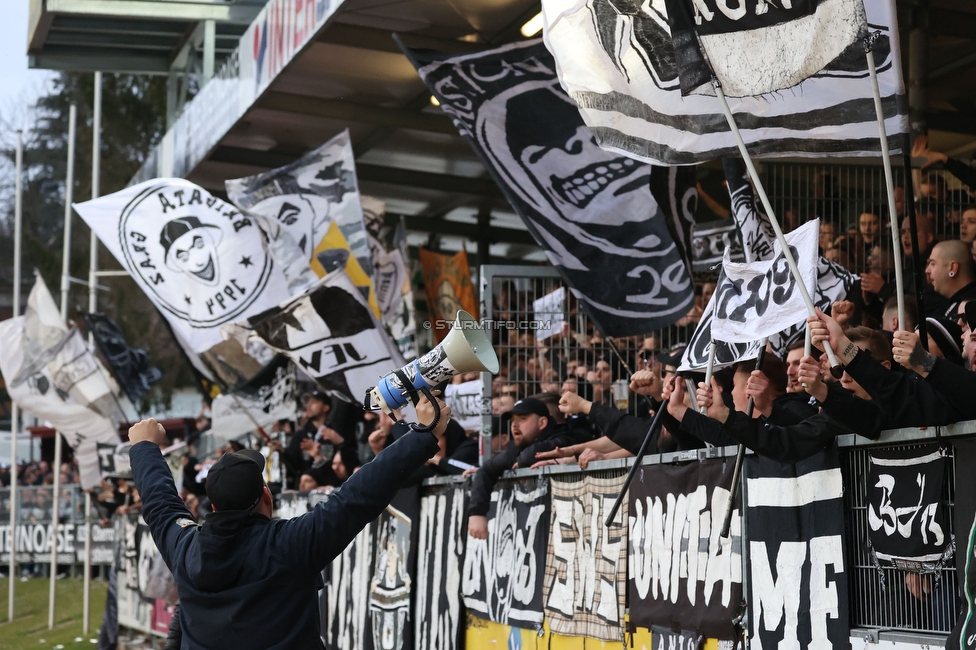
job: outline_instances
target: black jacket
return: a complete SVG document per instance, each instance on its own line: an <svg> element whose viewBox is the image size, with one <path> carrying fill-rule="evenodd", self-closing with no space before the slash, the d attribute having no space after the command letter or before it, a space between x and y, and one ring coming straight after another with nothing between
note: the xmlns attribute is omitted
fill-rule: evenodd
<svg viewBox="0 0 976 650"><path fill-rule="evenodd" d="M391 501L404 480L438 451L437 441L431 433L408 433L349 478L341 488L307 514L290 520L274 520L241 510L209 514L203 526L198 526L177 494L171 474L156 444L139 442L129 450L134 480L143 500L142 513L162 557L174 576L180 596L180 619L184 650L208 649L261 650L321 647L317 593L321 586L320 573Z"/></svg>
<svg viewBox="0 0 976 650"><path fill-rule="evenodd" d="M953 410L954 421L976 419L976 373L942 359L937 359L930 373L926 378L926 382L948 401Z"/></svg>
<svg viewBox="0 0 976 650"><path fill-rule="evenodd" d="M976 299L976 280L966 285L949 298L943 316L946 319L954 321L958 318L957 314L959 303L965 301L971 301Z"/></svg>
<svg viewBox="0 0 976 650"><path fill-rule="evenodd" d="M574 438L565 424L558 425L551 422L542 430L536 440L521 450L513 444L499 453L494 455L475 473L471 488L468 510L469 515L486 516L490 507L491 493L498 480L504 472L511 469L517 463L520 468L528 468L536 462L535 453L552 450L558 447L566 447L575 444Z"/></svg>

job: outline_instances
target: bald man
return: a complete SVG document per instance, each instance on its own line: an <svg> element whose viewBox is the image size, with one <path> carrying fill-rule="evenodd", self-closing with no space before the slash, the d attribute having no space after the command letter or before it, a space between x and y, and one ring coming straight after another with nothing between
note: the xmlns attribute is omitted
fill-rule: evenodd
<svg viewBox="0 0 976 650"><path fill-rule="evenodd" d="M956 314L960 301L976 300L976 268L968 246L960 240L948 240L935 245L929 257L926 269L926 278L936 292L947 299L949 303L943 316L951 319Z"/></svg>

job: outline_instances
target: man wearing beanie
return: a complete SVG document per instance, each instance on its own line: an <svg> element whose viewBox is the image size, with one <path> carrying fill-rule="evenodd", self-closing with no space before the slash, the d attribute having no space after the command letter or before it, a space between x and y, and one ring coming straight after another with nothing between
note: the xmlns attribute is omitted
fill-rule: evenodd
<svg viewBox="0 0 976 650"><path fill-rule="evenodd" d="M214 510L202 526L196 523L178 495L169 468L157 447L164 437L163 427L150 418L135 425L129 430L131 466L135 482L143 501L142 513L163 558L173 574L179 590L184 650L321 648L318 600L322 570L390 503L403 482L439 450L437 439L443 435L451 414L447 406L438 399L442 415L433 433L413 431L403 436L348 479L341 488L307 514L290 520L271 520L273 500L263 478L264 458L258 451L245 450L224 454L208 473L206 488ZM424 398L416 408L420 422L433 421L433 406Z"/></svg>

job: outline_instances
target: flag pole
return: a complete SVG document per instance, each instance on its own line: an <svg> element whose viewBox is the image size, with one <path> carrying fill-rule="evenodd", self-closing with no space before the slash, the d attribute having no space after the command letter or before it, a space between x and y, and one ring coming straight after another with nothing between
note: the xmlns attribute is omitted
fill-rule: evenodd
<svg viewBox="0 0 976 650"><path fill-rule="evenodd" d="M871 80L873 88L874 102L879 132L884 171L892 241L892 255L895 269L897 308L899 324L899 329L906 329L905 310L905 296L902 257L898 252L900 241L900 231L895 204L893 174L884 117L873 47L881 32L875 32L864 38L863 42Z"/></svg>
<svg viewBox="0 0 976 650"><path fill-rule="evenodd" d="M18 475L17 440L19 429L19 407L15 401L11 400L11 469L8 543L10 553L8 563L8 620L13 622L14 614L16 559L16 539ZM22 213L22 179L23 157L22 132L18 130L16 140L15 169L15 200L13 294L12 314L15 319L20 316Z"/></svg>
<svg viewBox="0 0 976 650"><path fill-rule="evenodd" d="M102 73L96 70L94 77L91 189L91 199L99 198L100 194L100 158L102 103ZM83 634L87 635L89 631L92 554L91 539L91 491L85 491L85 509L84 526L85 530L84 551L83 608ZM97 309L98 240L93 228L90 235L88 291L88 313L92 315ZM94 335L89 327L88 342L90 351L94 349Z"/></svg>
<svg viewBox="0 0 976 650"><path fill-rule="evenodd" d="M714 364L717 346L716 345L714 339L711 339L710 344L704 382L706 389L711 386L711 380L714 370ZM707 407L703 405L699 407L699 412L704 415L707 411Z"/></svg>
<svg viewBox="0 0 976 650"><path fill-rule="evenodd" d="M913 175L911 153L911 143L909 134L905 134L903 148L903 162L906 180L905 185L905 213L909 220L910 240L912 248L913 269L912 269L917 307L917 312L920 316L925 313L923 290L925 283L919 245L914 195ZM924 349L928 347L927 323L925 318L918 318L917 327L920 341ZM904 330L904 325L900 322L898 326Z"/></svg>
<svg viewBox="0 0 976 650"><path fill-rule="evenodd" d="M72 211L77 110L77 104L71 103L69 111L68 154L65 189L64 224L60 315L63 322L67 320L70 279L71 221ZM52 519L50 539L50 572L48 630L54 629L55 613L57 566L57 532L60 515L59 510L60 488L60 470L62 454L62 437L60 432L55 430L55 452L53 469L52 504Z"/></svg>
<svg viewBox="0 0 976 650"><path fill-rule="evenodd" d="M769 219L790 271L793 276L809 314L815 316L816 310L796 263L777 218L748 151L739 131L728 103L720 84L717 79L713 79L712 83L736 143L747 169L750 179L753 183ZM831 373L838 378L842 373L842 369L829 343L824 342L824 348L831 365Z"/></svg>

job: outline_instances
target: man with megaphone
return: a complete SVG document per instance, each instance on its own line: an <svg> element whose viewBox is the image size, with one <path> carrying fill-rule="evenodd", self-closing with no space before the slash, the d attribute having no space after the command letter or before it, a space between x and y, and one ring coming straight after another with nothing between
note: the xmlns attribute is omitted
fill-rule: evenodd
<svg viewBox="0 0 976 650"><path fill-rule="evenodd" d="M264 459L259 452L247 449L223 455L209 471L205 488L215 511L199 526L178 495L171 472L158 447L166 433L154 419L144 420L129 429L131 467L137 488L143 500L142 513L160 553L173 574L179 590L184 648L209 648L260 649L321 648L317 592L321 586L321 571L333 561L364 527L379 516L407 480L439 450L438 439L443 436L450 419L450 407L435 397L440 416L435 423L435 405L422 396L416 406L419 423L433 427L408 432L346 480L330 497L306 514L289 520L272 520L273 499L264 479Z"/></svg>

